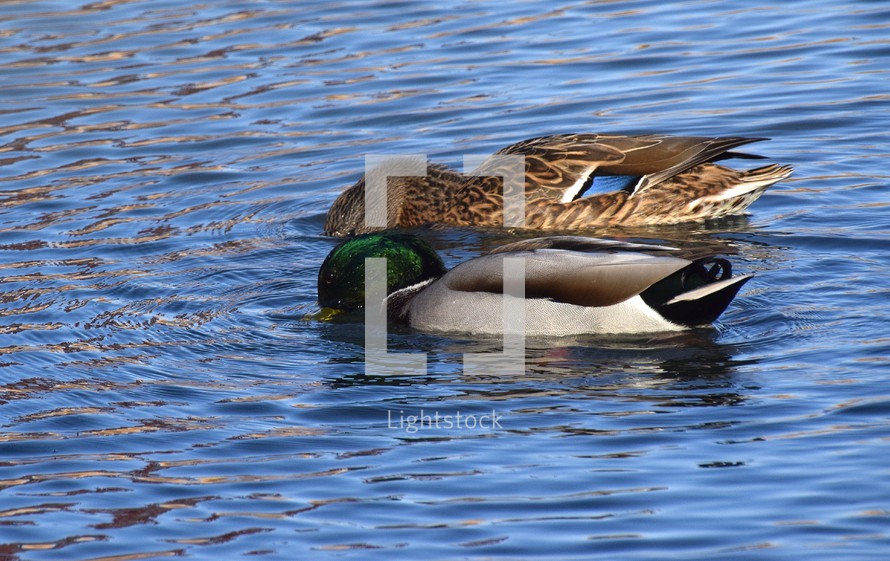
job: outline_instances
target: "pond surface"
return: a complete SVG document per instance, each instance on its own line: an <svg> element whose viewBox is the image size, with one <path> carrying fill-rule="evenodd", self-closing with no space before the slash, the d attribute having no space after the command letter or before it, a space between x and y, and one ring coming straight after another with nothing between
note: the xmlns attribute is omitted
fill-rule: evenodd
<svg viewBox="0 0 890 561"><path fill-rule="evenodd" d="M178 1L112 0L96 2L4 2L0 20L0 560L267 559L878 559L890 549L890 208L887 129L890 122L890 6L880 2L577 1L465 2L210 2L190 7ZM796 170L738 219L650 231L636 236L676 244L711 244L732 256L738 271L756 273L714 329L632 338L587 337L529 342L525 376L464 374L463 353L497 351L499 342L392 331L389 351L428 353L426 374L374 378L363 371L363 326L303 320L315 308L316 269L336 241L320 235L326 210L340 191L360 175L366 154L420 153L458 166L464 154L485 154L524 138L559 132L608 132L771 137L754 150ZM502 240L495 232L426 231L451 266Z"/></svg>

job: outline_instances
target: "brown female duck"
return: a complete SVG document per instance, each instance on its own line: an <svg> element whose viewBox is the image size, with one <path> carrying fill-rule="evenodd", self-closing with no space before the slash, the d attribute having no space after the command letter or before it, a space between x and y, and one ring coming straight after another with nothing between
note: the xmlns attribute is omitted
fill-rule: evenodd
<svg viewBox="0 0 890 561"><path fill-rule="evenodd" d="M563 134L530 139L508 146L481 163L470 175L463 175L442 165L429 165L425 175L398 174L391 166L387 172L385 203L371 199L380 220L365 221L365 176L341 194L331 207L323 230L329 235L348 236L385 228L408 227L437 223L461 226L504 226L504 180L518 159L498 156L522 156L524 161L525 211L521 227L545 230L589 229L620 225L633 226L673 224L741 213L771 185L791 175L791 166L773 164L742 172L714 163L727 158L759 158L731 150L764 138L720 137L686 137L662 135L625 136L592 134ZM518 224L512 218L507 225Z"/></svg>

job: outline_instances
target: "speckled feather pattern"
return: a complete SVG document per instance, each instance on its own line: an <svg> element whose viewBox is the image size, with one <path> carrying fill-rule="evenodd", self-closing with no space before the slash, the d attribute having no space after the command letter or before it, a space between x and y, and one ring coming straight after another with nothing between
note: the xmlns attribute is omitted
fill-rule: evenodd
<svg viewBox="0 0 890 561"><path fill-rule="evenodd" d="M566 134L529 139L504 148L497 155L522 155L525 162L526 228L543 230L597 228L616 225L637 226L668 224L712 218L743 212L771 185L789 176L793 170L790 166L773 164L742 172L712 162L738 155L730 151L742 145L764 139L733 137L724 138L684 137L661 135L626 136L587 134ZM434 223L465 226L503 226L503 177L508 171L498 158L490 158L479 166L472 175L464 176L441 165L430 165L426 177L390 177L387 186L387 227L408 227ZM372 231L364 223L364 182L364 177L338 197L332 207L325 225L325 234L341 236ZM584 188L593 175L637 176L641 178L633 188L583 196Z"/></svg>

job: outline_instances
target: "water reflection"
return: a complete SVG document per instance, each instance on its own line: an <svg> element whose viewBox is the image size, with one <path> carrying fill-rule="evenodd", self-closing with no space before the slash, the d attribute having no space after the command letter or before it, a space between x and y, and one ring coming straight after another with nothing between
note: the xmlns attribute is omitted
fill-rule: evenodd
<svg viewBox="0 0 890 561"><path fill-rule="evenodd" d="M354 325L347 330L330 330L343 334L339 341L353 348L334 362L348 366L347 373L326 377L325 382L331 389L370 386L410 387L438 383L461 387L461 399L501 401L518 398L528 391L538 393L546 386L546 395L570 397L574 400L620 398L671 407L734 405L744 402L746 393L734 377L739 364L752 365L752 361L738 362L735 346L719 343L719 332L713 329L700 329L678 334L632 337L581 336L552 338L528 338L525 356L526 370L522 376L503 376L495 366L484 373L467 374L463 364L465 354L489 354L496 357L503 350L499 338L479 338L463 340L439 336L398 334L390 339L389 351L394 362L398 362L398 353L407 351L428 353L428 371L426 375L366 376L364 371L361 329ZM434 399L457 399L449 393Z"/></svg>

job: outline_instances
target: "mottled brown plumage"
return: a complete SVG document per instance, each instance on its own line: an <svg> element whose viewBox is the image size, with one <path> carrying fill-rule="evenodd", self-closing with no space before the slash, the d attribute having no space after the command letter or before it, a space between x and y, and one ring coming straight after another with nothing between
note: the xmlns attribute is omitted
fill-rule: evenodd
<svg viewBox="0 0 890 561"><path fill-rule="evenodd" d="M540 230L597 228L617 225L634 226L669 224L713 218L743 212L767 187L791 175L792 167L773 164L742 172L713 163L731 157L757 157L730 151L740 146L763 139L734 137L718 138L657 135L625 136L589 134L564 134L531 139L508 146L483 162L471 175L462 175L441 165L430 165L426 177L400 177L390 168L385 201L385 222L365 223L365 177L341 194L329 210L324 233L337 236L353 235L387 227L408 227L434 223L469 226L504 226L504 177L508 177L514 160L502 156L522 156L524 161L525 214L521 226ZM603 181L616 181L617 189L584 196ZM371 204L380 207L384 201L371 200ZM515 217L508 217L508 224L516 224Z"/></svg>

